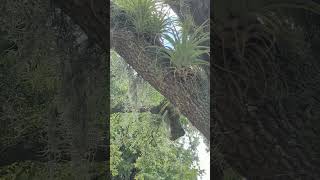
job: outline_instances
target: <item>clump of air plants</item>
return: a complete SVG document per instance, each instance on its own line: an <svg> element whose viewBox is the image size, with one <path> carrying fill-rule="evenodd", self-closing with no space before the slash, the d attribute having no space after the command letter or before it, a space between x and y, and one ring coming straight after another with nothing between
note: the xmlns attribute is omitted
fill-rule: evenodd
<svg viewBox="0 0 320 180"><path fill-rule="evenodd" d="M164 47L160 47L160 53L163 58L167 58L171 60L171 64L178 69L184 68L196 65L208 64L208 62L200 59L201 55L205 54L209 54L210 50L209 46L203 46L202 44L210 39L209 32L205 32L204 29L206 25L205 23L198 27L195 26L191 18L187 18L187 19L179 23L181 28L178 31L175 27L169 28L168 33L163 35L164 40L169 43Z"/></svg>
<svg viewBox="0 0 320 180"><path fill-rule="evenodd" d="M184 81L188 77L194 76L195 71L201 70L200 66L205 65L209 65L209 62L202 59L201 57L204 55L209 55L210 47L202 44L206 43L210 38L210 33L205 31L208 23L206 21L201 25L197 27L193 22L192 18L188 17L181 21L172 21L172 26L167 28L167 32L162 35L164 44L163 46L151 46L156 49L158 59L160 59L160 63L163 61L169 61L169 68L172 69L175 77L183 77Z"/></svg>
<svg viewBox="0 0 320 180"><path fill-rule="evenodd" d="M154 0L116 0L115 3L126 13L129 20L132 24L136 33L138 33L138 35L142 35L146 36L147 35L158 35L164 32L167 25L169 21L168 20L166 16L166 13L164 13L160 10L164 7L161 3L157 2Z"/></svg>

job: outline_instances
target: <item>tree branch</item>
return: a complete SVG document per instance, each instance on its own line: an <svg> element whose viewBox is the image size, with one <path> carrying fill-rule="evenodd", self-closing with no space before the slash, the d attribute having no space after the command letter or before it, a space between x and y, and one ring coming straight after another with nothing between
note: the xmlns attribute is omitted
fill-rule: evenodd
<svg viewBox="0 0 320 180"><path fill-rule="evenodd" d="M209 89L202 91L195 87L203 86L203 84L209 84L208 80L204 82L195 76L194 80L187 81L183 83L178 82L176 77L174 77L173 73L155 66L157 63L157 59L155 55L151 55L145 51L145 47L149 46L149 43L136 37L133 32L121 29L115 29L112 38L113 46L118 54L123 57L126 62L130 65L147 81L177 107L208 140L210 136L209 123ZM109 1L103 0L96 0L95 3L101 6L95 6L96 9L92 9L90 5L90 0L85 0L80 3L74 0L55 0L55 3L77 23L86 33L89 37L103 47L107 47L109 40L109 29L107 23L103 23L101 20L109 23L107 14L108 10ZM117 27L111 27L112 29Z"/></svg>

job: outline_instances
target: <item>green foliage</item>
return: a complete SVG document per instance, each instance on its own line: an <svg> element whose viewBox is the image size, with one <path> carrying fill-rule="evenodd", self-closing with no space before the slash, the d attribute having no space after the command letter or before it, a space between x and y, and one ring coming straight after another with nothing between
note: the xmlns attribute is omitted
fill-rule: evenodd
<svg viewBox="0 0 320 180"><path fill-rule="evenodd" d="M137 33L144 34L154 35L161 34L165 29L168 23L168 19L165 17L165 13L162 12L157 9L159 9L161 5L154 0L115 0L115 3L127 13L129 19L133 24Z"/></svg>
<svg viewBox="0 0 320 180"><path fill-rule="evenodd" d="M111 140L112 144L111 153L111 165L112 175L123 178L128 176L133 168L137 168L138 172L136 176L137 179L196 179L199 172L197 168L192 166L193 164L193 155L191 150L182 149L182 144L178 145L171 142L168 138L168 133L164 123L161 120L159 116L148 113L141 113L137 114L131 113L113 114L111 118Z"/></svg>
<svg viewBox="0 0 320 180"><path fill-rule="evenodd" d="M201 25L202 26L196 27L194 23L191 18L185 18L187 19L179 23L181 28L177 31L176 27L169 28L168 33L163 34L163 38L170 44L163 47L158 47L159 53L162 58L170 59L173 66L177 68L182 68L189 67L193 65L199 65L203 64L207 65L210 63L199 58L205 54L209 54L210 50L210 47L201 45L206 42L210 39L209 32L205 32L206 22Z"/></svg>
<svg viewBox="0 0 320 180"><path fill-rule="evenodd" d="M114 113L111 116L111 162L110 162L113 179L128 179L132 175L139 180L143 179L147 180L156 179L182 179L191 180L196 179L200 172L198 168L195 166L197 159L193 149L184 149L182 143L169 141L170 133L165 122L160 114L152 114L149 112L139 113L136 108L157 106L163 101L163 97L149 85L143 81L136 81L137 75L134 73L129 73L131 70L118 55L112 52L111 65L111 91L112 99L111 103L114 108L118 104L124 104L128 112ZM131 98L130 93L136 94L137 98ZM132 83L136 83L137 87L133 89ZM139 104L138 107L133 104ZM185 123L188 123L185 118ZM191 139L192 142L196 139Z"/></svg>

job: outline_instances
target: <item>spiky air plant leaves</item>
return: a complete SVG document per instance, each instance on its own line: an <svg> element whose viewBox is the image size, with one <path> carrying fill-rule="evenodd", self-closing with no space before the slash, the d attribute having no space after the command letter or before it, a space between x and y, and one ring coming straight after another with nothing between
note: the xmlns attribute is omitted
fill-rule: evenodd
<svg viewBox="0 0 320 180"><path fill-rule="evenodd" d="M163 33L169 21L168 20L166 16L166 13L162 12L163 8L163 4L159 3L154 0L115 0L115 3L123 10L128 14L128 18L132 23L136 32L140 35L148 35L146 34L157 35Z"/></svg>
<svg viewBox="0 0 320 180"><path fill-rule="evenodd" d="M205 54L209 54L211 48L201 45L210 39L209 33L204 31L205 27L207 26L206 22L201 25L202 26L196 27L193 22L192 19L188 18L180 23L180 28L178 31L176 27L168 28L168 33L163 34L163 39L169 43L163 47L158 47L154 46L152 47L158 48L159 56L165 59L170 59L171 65L177 69L188 68L194 65L207 65L210 63L199 58Z"/></svg>

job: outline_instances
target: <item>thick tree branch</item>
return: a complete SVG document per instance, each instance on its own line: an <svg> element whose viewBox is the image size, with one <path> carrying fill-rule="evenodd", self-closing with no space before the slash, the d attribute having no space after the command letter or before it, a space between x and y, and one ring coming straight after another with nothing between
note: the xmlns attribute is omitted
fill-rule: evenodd
<svg viewBox="0 0 320 180"><path fill-rule="evenodd" d="M198 77L197 74L194 74L194 79L187 79L187 81L182 82L183 78L180 79L171 72L159 66L156 66L157 62L156 56L154 56L145 50L149 43L135 37L133 33L128 31L117 29L112 34L113 45L118 54L122 56L126 62L130 65L147 81L156 89L174 104L191 122L200 132L204 134L208 140L210 136L209 127L209 88L203 88L204 84L208 85L209 82Z"/></svg>
<svg viewBox="0 0 320 180"><path fill-rule="evenodd" d="M139 39L131 32L120 29L116 29L113 34L112 40L113 46L117 52L119 54L123 57L125 61L133 67L139 74L177 107L191 122L200 132L204 134L208 140L210 136L209 125L209 89L201 92L197 88L194 88L208 82L199 82L197 85L192 82L178 83L173 74L156 67L156 57L145 52L145 47L151 44L147 42ZM64 11L85 31L89 38L97 42L100 46L107 47L108 41L109 41L108 36L109 29L106 22L108 22L107 14L102 12L108 12L107 6L110 1L102 0L94 0L95 4L101 6L93 6L97 9L92 8L90 0L81 1L81 4L74 0L54 0L57 4Z"/></svg>

